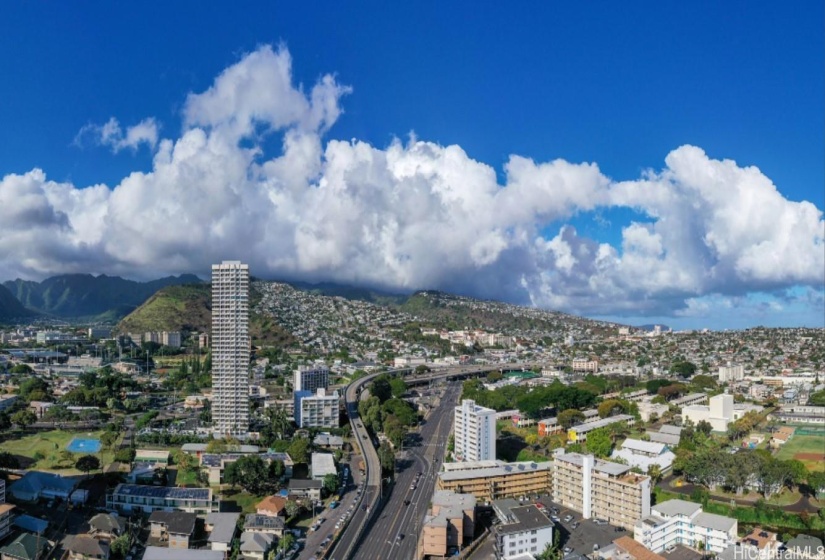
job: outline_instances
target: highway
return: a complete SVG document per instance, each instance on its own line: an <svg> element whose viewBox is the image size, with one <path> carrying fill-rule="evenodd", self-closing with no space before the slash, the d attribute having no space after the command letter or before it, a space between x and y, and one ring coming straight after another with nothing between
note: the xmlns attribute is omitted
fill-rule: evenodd
<svg viewBox="0 0 825 560"><path fill-rule="evenodd" d="M363 388L375 378L383 373L395 375L411 372L414 368L402 368L385 372L378 372L364 376L348 385L345 394L345 404L350 421L353 435L364 459L366 472L364 492L356 502L355 512L330 553L324 556L333 560L347 560L353 558L372 558L372 556L360 553L359 544L365 533L374 534L372 530L364 531L372 517L378 514L380 507L379 501L381 496L380 464L376 450L365 427L358 414L357 405ZM407 385L427 384L452 377L459 378L483 374L504 369L528 369L540 364L532 363L519 363L515 364L500 364L480 366L459 366L440 369L424 375L412 376L404 375ZM426 496L427 504L430 496Z"/></svg>
<svg viewBox="0 0 825 560"><path fill-rule="evenodd" d="M365 540L358 549L357 558L392 558L403 560L416 558L417 541L434 489L436 476L446 451L448 439L453 427L453 411L461 392L461 383L451 383L441 396L439 406L431 412L412 445L401 452L398 462L399 468L391 495L382 508L382 513L370 529L369 534L375 537Z"/></svg>

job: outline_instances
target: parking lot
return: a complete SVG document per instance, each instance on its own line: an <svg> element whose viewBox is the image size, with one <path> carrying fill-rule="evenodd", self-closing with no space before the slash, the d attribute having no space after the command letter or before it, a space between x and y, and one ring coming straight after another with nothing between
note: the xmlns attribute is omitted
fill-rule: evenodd
<svg viewBox="0 0 825 560"><path fill-rule="evenodd" d="M560 535L560 546L565 554L591 555L594 551L611 544L613 540L625 535L632 536L632 532L626 531L607 524L599 524L594 519L583 520L581 514L560 506L546 499L540 499L539 502L547 507L555 526Z"/></svg>

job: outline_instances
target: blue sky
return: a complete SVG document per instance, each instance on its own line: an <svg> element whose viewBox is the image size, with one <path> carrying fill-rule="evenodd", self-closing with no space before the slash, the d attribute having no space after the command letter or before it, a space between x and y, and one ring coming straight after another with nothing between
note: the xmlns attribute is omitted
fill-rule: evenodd
<svg viewBox="0 0 825 560"><path fill-rule="evenodd" d="M695 166L733 160L739 170L754 166L780 192L783 205L807 201L820 212L801 233L789 225L771 239L753 238L754 247L790 235L802 235L800 254L823 252L821 212L825 205L822 3L787 6L767 2L615 3L567 3L520 6L455 3L291 6L281 2L247 2L241 9L194 2L134 4L89 3L83 6L6 3L0 27L0 177L42 169L48 181L81 189L99 183L114 191L132 173L153 174L162 139L178 142L193 125L185 120L189 94L206 92L227 69L269 44L275 53L289 52L294 90L307 94L325 74L352 89L335 96L342 113L317 131L323 149L330 140L356 140L383 152L397 138L410 158L418 141L440 147L459 146L468 160L493 171L499 187L509 188L507 165L515 154L539 164L561 159L572 164L594 163L607 182L641 181L648 173L690 187ZM529 223L508 221L494 232L473 231L492 240L465 260L460 248L441 256L470 265L477 279L457 282L455 271L435 272L435 263L416 263L417 250L396 239L387 275L371 276L322 259L308 264L300 254L283 261L264 254L243 255L268 276L348 281L396 289L443 287L485 297L499 297L597 316L694 327L823 324L821 273L802 269L797 262L776 262L789 273L781 275L752 271L744 263L748 235L733 231L741 246L723 272L704 269L702 281L675 280L660 270L662 282L640 290L626 288L629 278L611 278L607 292L591 281L591 294L558 289L557 283L582 281L593 268L561 266L559 247L534 255L535 239L553 240L565 224L574 227L578 238L613 246L622 256L623 229L633 221L659 225L663 236L681 213L650 209L638 193L607 203L596 192L593 199L539 210ZM35 277L78 269L137 276L145 273L145 255L123 256L101 245L101 232L72 236L65 247L33 245L44 258L22 257L0 246L0 264L13 276ZM148 118L154 119L159 140L116 149L101 136L101 127L114 116L124 131ZM256 164L278 156L289 127L259 121L256 133L236 140L239 147L259 147ZM192 247L169 246L156 272L205 272L204 261L189 258ZM699 147L706 156L686 157L677 178L664 177L667 155L685 145ZM706 309L718 297L735 311L722 318ZM720 229L690 227L685 235L718 236ZM405 259L431 274L397 272ZM513 285L500 283L508 270L523 280ZM656 302L633 312L633 297ZM787 224L798 223L797 208L789 206ZM209 118L202 128L212 135L220 127ZM70 226L79 232L81 219L68 211ZM525 232L533 241L520 245L515 232ZM727 211L747 203L736 199L725 206ZM770 199L743 193L752 203ZM113 217L112 202L99 215ZM616 307L617 289L627 301ZM416 235L400 226L399 237ZM325 166L330 152L318 157Z"/></svg>

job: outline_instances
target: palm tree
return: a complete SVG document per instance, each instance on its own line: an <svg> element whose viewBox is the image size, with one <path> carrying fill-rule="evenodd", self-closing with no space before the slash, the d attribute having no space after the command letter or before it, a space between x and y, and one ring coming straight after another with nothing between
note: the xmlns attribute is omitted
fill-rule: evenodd
<svg viewBox="0 0 825 560"><path fill-rule="evenodd" d="M647 473L653 481L653 485L656 485L662 478L662 473L661 468L658 464L654 464L649 465Z"/></svg>

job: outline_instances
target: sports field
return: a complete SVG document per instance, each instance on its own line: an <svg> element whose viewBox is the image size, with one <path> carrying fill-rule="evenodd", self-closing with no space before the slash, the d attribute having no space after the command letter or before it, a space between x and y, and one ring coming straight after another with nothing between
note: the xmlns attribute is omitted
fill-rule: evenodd
<svg viewBox="0 0 825 560"><path fill-rule="evenodd" d="M784 460L793 459L797 459L803 462L808 470L813 471L825 471L825 436L819 435L795 435L777 451L776 458Z"/></svg>

